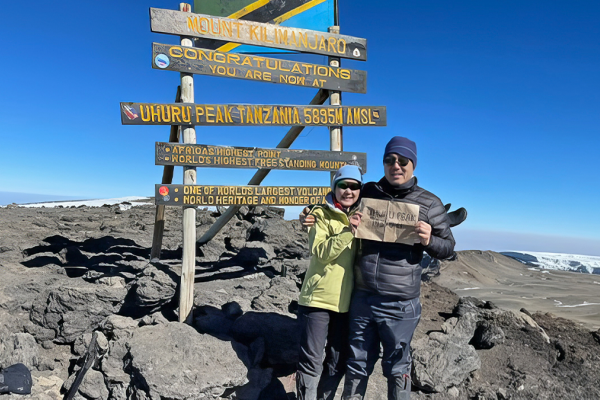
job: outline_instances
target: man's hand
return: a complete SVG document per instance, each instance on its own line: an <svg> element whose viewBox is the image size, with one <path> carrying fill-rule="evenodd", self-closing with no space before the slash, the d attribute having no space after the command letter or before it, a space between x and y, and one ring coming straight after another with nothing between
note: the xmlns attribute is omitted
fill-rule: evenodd
<svg viewBox="0 0 600 400"><path fill-rule="evenodd" d="M313 227L316 222L316 217L313 215L309 215L310 211L311 211L309 207L305 207L301 213L299 215L299 220L302 225L307 228Z"/></svg>
<svg viewBox="0 0 600 400"><path fill-rule="evenodd" d="M428 224L423 221L418 221L415 227L415 232L419 235L420 243L425 246L427 246L430 242L432 227Z"/></svg>
<svg viewBox="0 0 600 400"><path fill-rule="evenodd" d="M351 216L350 216L349 220L352 233L355 235L362 218L362 213L358 212L356 212L356 213Z"/></svg>

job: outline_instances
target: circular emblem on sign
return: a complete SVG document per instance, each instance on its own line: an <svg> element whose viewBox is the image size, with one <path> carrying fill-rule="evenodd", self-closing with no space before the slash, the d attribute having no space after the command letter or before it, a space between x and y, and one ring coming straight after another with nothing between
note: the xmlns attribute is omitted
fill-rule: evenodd
<svg viewBox="0 0 600 400"><path fill-rule="evenodd" d="M163 201L168 202L170 200L170 196L169 195L165 195L164 197L163 195Z"/></svg>
<svg viewBox="0 0 600 400"><path fill-rule="evenodd" d="M165 68L169 66L170 62L169 57L164 54L158 54L155 58L154 60L156 65L160 68Z"/></svg>
<svg viewBox="0 0 600 400"><path fill-rule="evenodd" d="M159 189L159 194L162 196L164 196L168 195L169 191L168 187L164 186L161 186Z"/></svg>
<svg viewBox="0 0 600 400"><path fill-rule="evenodd" d="M355 57L359 57L360 56L360 52L357 47L355 50L354 48L353 54Z"/></svg>

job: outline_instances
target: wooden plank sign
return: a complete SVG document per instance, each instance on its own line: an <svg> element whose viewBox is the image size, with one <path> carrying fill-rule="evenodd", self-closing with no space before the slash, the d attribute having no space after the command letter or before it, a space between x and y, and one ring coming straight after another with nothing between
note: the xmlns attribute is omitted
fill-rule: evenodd
<svg viewBox="0 0 600 400"><path fill-rule="evenodd" d="M191 166L204 167L262 169L293 170L335 171L344 165L351 164L360 166L363 172L367 171L366 153L324 151L314 150L267 149L247 147L232 147L191 144L187 145L174 143L156 142L156 152L155 161L156 165Z"/></svg>
<svg viewBox="0 0 600 400"><path fill-rule="evenodd" d="M121 119L123 125L186 125L229 126L386 126L387 122L386 107L382 106L309 106L287 105L263 105L247 104L231 105L176 103L168 104L145 103L121 103Z"/></svg>
<svg viewBox="0 0 600 400"><path fill-rule="evenodd" d="M342 35L284 26L243 20L232 19L201 14L193 14L164 9L150 8L151 31L159 33L206 38L266 47L360 60L366 60L366 39Z"/></svg>
<svg viewBox="0 0 600 400"><path fill-rule="evenodd" d="M364 71L291 61L257 56L225 53L209 50L183 46L153 43L153 68L194 74L205 75L301 86L360 93L366 93L366 85L367 73Z"/></svg>
<svg viewBox="0 0 600 400"><path fill-rule="evenodd" d="M287 206L317 204L324 204L326 195L331 191L330 187L308 187L304 186L290 187L262 186L216 186L194 185L168 185L156 184L155 189L155 201L156 205L177 206L226 206L247 205L252 206L256 205Z"/></svg>

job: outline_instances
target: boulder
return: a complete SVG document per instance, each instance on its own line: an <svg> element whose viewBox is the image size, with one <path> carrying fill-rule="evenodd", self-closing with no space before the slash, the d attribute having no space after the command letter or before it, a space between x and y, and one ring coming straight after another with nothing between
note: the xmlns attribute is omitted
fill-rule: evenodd
<svg viewBox="0 0 600 400"><path fill-rule="evenodd" d="M157 311L162 307L171 301L176 292L177 284L170 276L154 267L150 266L145 269L142 276L138 279L135 288L135 300L136 308L145 314L149 314Z"/></svg>
<svg viewBox="0 0 600 400"><path fill-rule="evenodd" d="M140 327L126 343L129 350L131 377L132 376L131 386L139 395L143 395L150 400L215 398L224 394L227 389L234 389L247 383L247 369L233 350L231 343L219 340L209 335L200 334L192 328L184 324L172 323Z"/></svg>
<svg viewBox="0 0 600 400"><path fill-rule="evenodd" d="M270 244L278 257L295 259L298 258L307 258L309 254L308 245L308 237L298 220L288 221L278 218L259 218L248 231L248 241L257 241Z"/></svg>
<svg viewBox="0 0 600 400"><path fill-rule="evenodd" d="M252 241L250 242L246 242L237 255L232 258L231 262L237 264L244 266L256 266L265 264L276 257L275 251L270 244L261 242Z"/></svg>
<svg viewBox="0 0 600 400"><path fill-rule="evenodd" d="M14 364L21 363L30 369L30 370L38 366L40 361L38 345L34 337L28 333L12 333L2 330L0 333L0 369L3 369Z"/></svg>
<svg viewBox="0 0 600 400"><path fill-rule="evenodd" d="M496 323L489 321L481 321L478 325L475 331L473 338L470 343L477 349L490 349L496 345L504 342L505 336L504 332Z"/></svg>
<svg viewBox="0 0 600 400"><path fill-rule="evenodd" d="M471 373L481 367L481 361L474 347L469 343L473 337L477 324L477 312L463 310L461 318L451 318L442 325L443 332L433 332L425 337L413 342L412 346L413 352L413 379L417 387L430 392L444 392L450 387L459 385L468 378Z"/></svg>
<svg viewBox="0 0 600 400"><path fill-rule="evenodd" d="M96 400L108 400L109 396L109 392L107 388L105 383L103 374L96 370L90 369L86 373L80 386L78 389L79 393L83 395L85 399Z"/></svg>
<svg viewBox="0 0 600 400"><path fill-rule="evenodd" d="M276 313L248 312L236 319L230 331L232 336L235 340L245 344L249 344L260 338L264 339L265 347L265 355L263 361L269 367L278 367L278 377L282 374L287 375L295 371L295 367L298 360L298 349L300 337L300 328L297 319Z"/></svg>
<svg viewBox="0 0 600 400"><path fill-rule="evenodd" d="M265 290L257 297L252 302L252 308L255 310L265 312L273 312L286 315L290 315L290 308L298 302L299 290L295 281L286 277L276 277L271 280L269 288Z"/></svg>
<svg viewBox="0 0 600 400"><path fill-rule="evenodd" d="M30 314L31 321L45 329L50 329L54 331L56 343L71 343L78 337L86 332L90 332L97 328L107 316L118 313L123 303L128 290L121 286L107 286L84 283L80 286L54 288L47 292L47 296L43 296L34 304Z"/></svg>

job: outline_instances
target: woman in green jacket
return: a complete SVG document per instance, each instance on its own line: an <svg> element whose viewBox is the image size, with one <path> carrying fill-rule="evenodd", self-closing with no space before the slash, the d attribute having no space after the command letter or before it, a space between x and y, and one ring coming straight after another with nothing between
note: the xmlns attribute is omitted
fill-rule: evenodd
<svg viewBox="0 0 600 400"><path fill-rule="evenodd" d="M309 229L309 242L311 257L299 298L299 319L302 329L296 385L299 400L333 399L337 388L345 372L346 360L348 349L348 313L353 283L353 266L355 253L354 234L358 221L354 216L362 183L362 175L359 166L347 165L338 170L332 181L332 191L326 197L326 204L316 206L310 213L316 217L316 223Z"/></svg>

